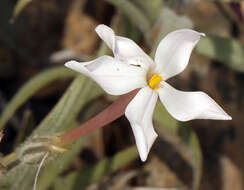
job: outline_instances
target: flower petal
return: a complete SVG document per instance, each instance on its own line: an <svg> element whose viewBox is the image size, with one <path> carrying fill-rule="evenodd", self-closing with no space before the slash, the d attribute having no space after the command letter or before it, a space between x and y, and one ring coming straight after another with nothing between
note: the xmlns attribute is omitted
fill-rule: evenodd
<svg viewBox="0 0 244 190"><path fill-rule="evenodd" d="M152 117L155 105L157 101L157 97L158 97L157 93L149 88L150 87L144 87L146 88L142 88L128 105L126 109L125 114L131 125L133 132L140 157L142 161L146 160L151 147L155 140L157 136L156 132L154 130L152 122Z"/></svg>
<svg viewBox="0 0 244 190"><path fill-rule="evenodd" d="M203 92L186 92L180 91L175 89L165 82L164 82L160 84L162 87L158 89L159 96L161 101L170 114L176 119L180 121L186 121L194 119L207 119L226 120L230 120L232 119L215 101L206 94Z"/></svg>
<svg viewBox="0 0 244 190"><path fill-rule="evenodd" d="M81 73L91 78L95 81L108 93L114 95L119 95L127 93L137 88L145 87L146 83L146 71L139 67L124 64L117 60L109 56L103 56L89 62L84 62L70 61L65 64L65 66Z"/></svg>
<svg viewBox="0 0 244 190"><path fill-rule="evenodd" d="M127 62L129 64L137 65L142 66L142 67L147 69L150 65L150 64L154 64L153 60L133 41L131 39L115 35L113 30L109 27L105 25L101 24L97 26L95 30L99 36L108 46L113 52L114 55L116 59Z"/></svg>
<svg viewBox="0 0 244 190"><path fill-rule="evenodd" d="M200 39L200 36L204 36L206 34L201 33L188 29L181 29L170 33L160 42L155 55L156 68L155 72L160 74L164 81L171 77L178 74L184 70L188 63L190 56L191 53L194 47Z"/></svg>
<svg viewBox="0 0 244 190"><path fill-rule="evenodd" d="M95 30L98 35L107 45L114 53L115 45L115 35L113 30L109 27L105 25L102 24L98 25L95 29Z"/></svg>

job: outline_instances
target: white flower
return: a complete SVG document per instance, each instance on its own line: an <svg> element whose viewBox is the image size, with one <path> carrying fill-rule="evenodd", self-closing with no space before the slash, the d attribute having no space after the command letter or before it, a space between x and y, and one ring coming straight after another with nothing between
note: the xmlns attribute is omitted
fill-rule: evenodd
<svg viewBox="0 0 244 190"><path fill-rule="evenodd" d="M159 96L160 100L171 115L176 119L180 121L186 121L194 119L207 119L230 120L231 118L216 102L203 92L184 92L175 89L164 81L180 73L184 70L188 63L192 50L203 34L189 29L183 29L175 31L169 34L162 40L157 48L154 61L139 47L131 40L127 38L115 35L113 30L107 26L103 25L98 25L95 30L99 36L108 46L113 51L114 57L107 56L103 56L89 62L84 62L80 63L75 61L69 61L64 65L83 74L93 79L108 93L114 95L122 95L140 87L141 89L129 104L126 109L125 114L131 125L134 134L140 157L142 161L146 160L150 149L157 136L152 123L152 117L155 105Z"/></svg>

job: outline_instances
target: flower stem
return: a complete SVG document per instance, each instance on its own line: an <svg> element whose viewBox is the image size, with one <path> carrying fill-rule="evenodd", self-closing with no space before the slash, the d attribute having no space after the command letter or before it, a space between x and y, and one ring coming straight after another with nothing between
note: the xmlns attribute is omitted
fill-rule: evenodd
<svg viewBox="0 0 244 190"><path fill-rule="evenodd" d="M126 107L128 104L137 93L140 89L137 89L133 91L121 96L109 106L104 110L91 119L86 122L80 126L67 132L60 136L60 139L62 144L66 144L71 142L84 136L92 132L97 129L102 127L110 123L118 118L124 114Z"/></svg>

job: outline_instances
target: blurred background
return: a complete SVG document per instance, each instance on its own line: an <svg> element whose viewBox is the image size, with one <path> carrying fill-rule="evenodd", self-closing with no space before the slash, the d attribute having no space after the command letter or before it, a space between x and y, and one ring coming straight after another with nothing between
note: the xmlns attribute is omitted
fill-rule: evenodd
<svg viewBox="0 0 244 190"><path fill-rule="evenodd" d="M168 32L182 28L190 28L206 34L197 45L191 56L189 65L183 73L169 80L169 83L178 89L186 91L204 91L220 104L234 120L228 121L196 120L184 123L175 121L164 109L158 101L154 114L154 125L159 135L145 163L140 161L129 122L123 117L70 145L66 153L51 153L41 170L37 185L37 190L56 190L60 189L71 190L87 189L92 190L144 190L162 189L239 190L244 189L244 130L243 126L244 92L244 2L238 0L95 0L0 0L0 7L0 153L0 189L25 190L32 189L38 166L46 150L47 140L77 126L103 110L117 98L106 94L92 81L64 67L65 62L72 59L86 61L111 52L98 37L94 30L97 25L102 23L111 26L117 34L130 38L137 42L143 50L153 57L158 43Z"/></svg>

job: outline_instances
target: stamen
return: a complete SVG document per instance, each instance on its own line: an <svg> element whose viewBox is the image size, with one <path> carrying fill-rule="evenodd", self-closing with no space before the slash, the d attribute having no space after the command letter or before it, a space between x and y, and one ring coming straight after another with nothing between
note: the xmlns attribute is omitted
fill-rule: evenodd
<svg viewBox="0 0 244 190"><path fill-rule="evenodd" d="M148 84L150 88L155 89L157 88L155 88L158 83L162 81L162 77L161 77L157 74L155 74L148 80Z"/></svg>

